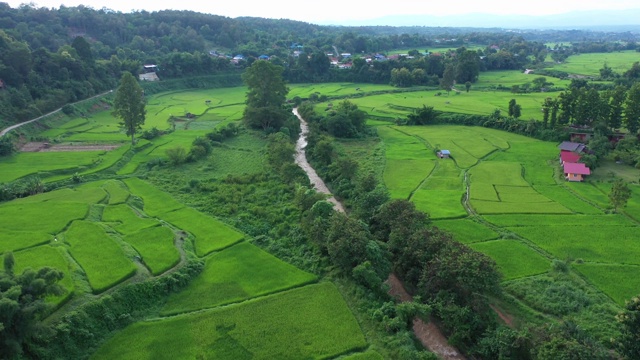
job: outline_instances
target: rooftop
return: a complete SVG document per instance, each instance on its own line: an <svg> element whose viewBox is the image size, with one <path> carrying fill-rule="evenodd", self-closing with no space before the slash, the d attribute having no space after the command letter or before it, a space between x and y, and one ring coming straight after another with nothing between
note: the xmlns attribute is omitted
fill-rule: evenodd
<svg viewBox="0 0 640 360"><path fill-rule="evenodd" d="M559 150L566 151L580 152L584 151L585 147L585 145L584 144L566 141L565 141L558 145Z"/></svg>
<svg viewBox="0 0 640 360"><path fill-rule="evenodd" d="M564 173L571 174L590 175L590 170L585 164L581 163L564 163Z"/></svg>

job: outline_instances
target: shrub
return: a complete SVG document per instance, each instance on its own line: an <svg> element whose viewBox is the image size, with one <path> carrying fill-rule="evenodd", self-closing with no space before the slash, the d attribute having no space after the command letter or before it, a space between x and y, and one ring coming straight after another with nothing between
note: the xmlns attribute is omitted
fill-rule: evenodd
<svg viewBox="0 0 640 360"><path fill-rule="evenodd" d="M187 159L188 156L186 150L182 147L174 147L176 148L171 148L166 150L166 154L169 159L169 161L173 166L178 165L184 163Z"/></svg>

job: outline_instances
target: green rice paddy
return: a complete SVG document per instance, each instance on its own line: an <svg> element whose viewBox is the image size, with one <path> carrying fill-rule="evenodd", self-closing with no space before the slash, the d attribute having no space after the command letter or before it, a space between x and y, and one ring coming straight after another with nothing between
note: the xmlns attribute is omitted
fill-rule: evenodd
<svg viewBox="0 0 640 360"><path fill-rule="evenodd" d="M304 359L333 358L341 354L364 349L367 344L358 324L335 286L330 283L316 284L229 306L161 319L135 323L117 334L103 345L94 355L92 359L171 359L194 358L237 359Z"/></svg>
<svg viewBox="0 0 640 360"><path fill-rule="evenodd" d="M124 280L135 273L136 268L120 246L114 239L108 236L104 229L96 223L84 221L74 221L65 234L65 240L69 245L69 251L73 257L83 269L94 292L99 293Z"/></svg>
<svg viewBox="0 0 640 360"><path fill-rule="evenodd" d="M191 208L184 208L159 215L162 219L181 229L193 234L195 238L195 245L196 253L200 256L206 255L214 251L219 250L234 244L240 241L244 238L243 234L214 218L201 213Z"/></svg>
<svg viewBox="0 0 640 360"><path fill-rule="evenodd" d="M300 270L291 265L280 260L251 244L244 242L208 257L204 270L185 290L170 297L161 313L166 314L174 314L214 307L280 291L312 282L316 280L316 276Z"/></svg>
<svg viewBox="0 0 640 360"><path fill-rule="evenodd" d="M136 232L125 235L123 240L133 246L136 251L140 254L141 259L150 270L153 275L158 275L168 270L176 265L180 259L180 255L174 243L174 233L168 227L162 226L156 226L143 229Z"/></svg>

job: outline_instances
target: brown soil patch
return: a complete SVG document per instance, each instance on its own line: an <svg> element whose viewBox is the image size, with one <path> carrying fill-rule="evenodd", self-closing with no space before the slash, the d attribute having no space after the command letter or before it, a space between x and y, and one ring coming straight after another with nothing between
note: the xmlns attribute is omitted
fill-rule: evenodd
<svg viewBox="0 0 640 360"><path fill-rule="evenodd" d="M108 151L113 150L123 145L119 144L117 145L113 144L88 145L84 144L75 145L71 144L59 144L53 145L49 143L43 142L29 142L20 147L20 151L25 152L66 152L89 151Z"/></svg>
<svg viewBox="0 0 640 360"><path fill-rule="evenodd" d="M514 320L513 316L502 311L497 307L493 305L489 305L494 311L507 326L511 328L514 328Z"/></svg>
<svg viewBox="0 0 640 360"><path fill-rule="evenodd" d="M447 360L462 360L466 359L459 351L449 344L446 338L442 333L433 320L426 323L423 320L416 317L413 322L413 330L416 336L425 347L437 355L442 359ZM412 297L408 293L399 279L392 273L386 282L390 287L389 294L403 302L412 301Z"/></svg>

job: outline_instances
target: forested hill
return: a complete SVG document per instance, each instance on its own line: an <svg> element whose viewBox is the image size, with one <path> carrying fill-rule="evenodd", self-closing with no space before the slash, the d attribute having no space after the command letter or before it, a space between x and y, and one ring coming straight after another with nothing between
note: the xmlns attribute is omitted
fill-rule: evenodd
<svg viewBox="0 0 640 360"><path fill-rule="evenodd" d="M369 26L365 27L322 26L297 21L245 17L233 18L187 11L170 11L121 13L107 9L96 10L85 6L52 8L41 8L29 5L12 8L6 3L0 3L0 125L4 126L41 115L64 105L114 88L123 71L139 73L143 64L158 64L162 79L238 73L252 60L264 54L270 56L277 64L288 65L286 76L288 81L360 81L389 83L393 65L384 65L365 75L363 62L355 62L353 71L329 75L327 53L336 51L356 54L385 52L392 49L414 49L422 51L436 46L457 47L469 44L495 44L504 50L494 64L502 69L523 67L526 55L542 56L542 41L532 45L527 41L541 36L535 32L511 32L500 29L491 29ZM584 31L570 32L564 31L553 34L556 40L586 40L594 38L595 34ZM445 66L438 64L420 66L432 80L425 77L424 82L434 81L441 76ZM295 49L311 55L305 64L291 55ZM246 59L234 64L229 57L242 54ZM621 39L629 34L607 34L606 36Z"/></svg>

